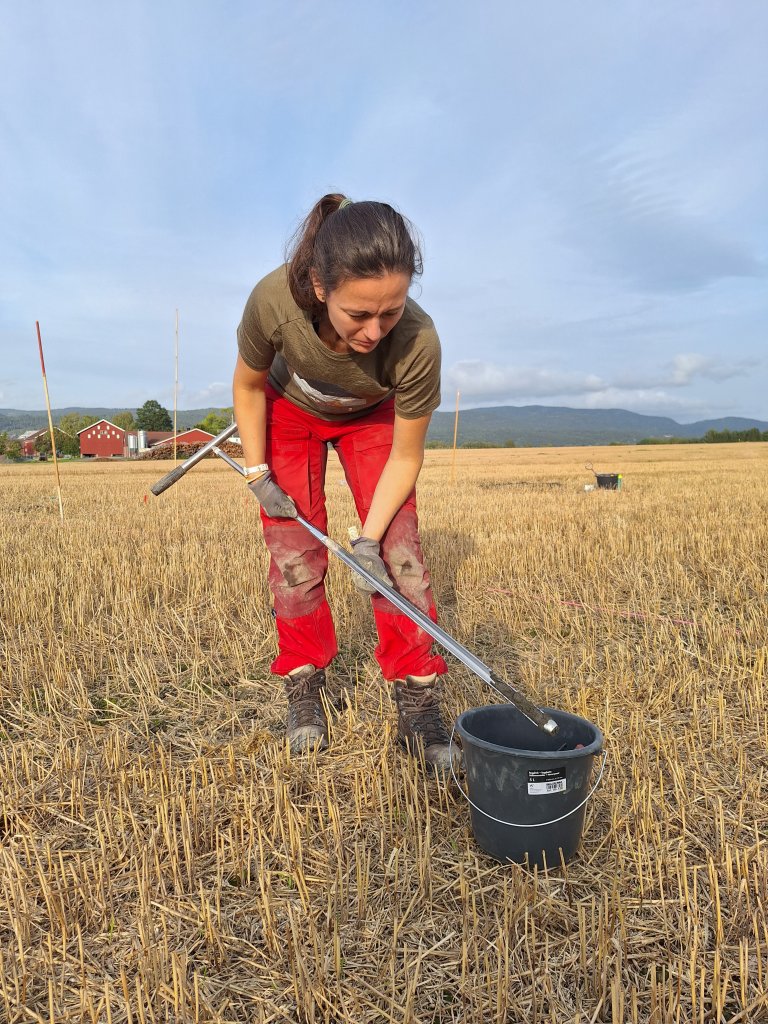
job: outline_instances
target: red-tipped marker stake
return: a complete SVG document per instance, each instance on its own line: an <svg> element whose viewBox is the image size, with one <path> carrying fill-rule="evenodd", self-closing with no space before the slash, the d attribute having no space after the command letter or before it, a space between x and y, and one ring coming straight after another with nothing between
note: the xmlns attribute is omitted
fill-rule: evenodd
<svg viewBox="0 0 768 1024"><path fill-rule="evenodd" d="M43 352L42 342L39 322L36 321L36 327L43 382L49 427L53 458L56 476L58 501L61 522L64 521L62 497L54 431L52 419Z"/></svg>

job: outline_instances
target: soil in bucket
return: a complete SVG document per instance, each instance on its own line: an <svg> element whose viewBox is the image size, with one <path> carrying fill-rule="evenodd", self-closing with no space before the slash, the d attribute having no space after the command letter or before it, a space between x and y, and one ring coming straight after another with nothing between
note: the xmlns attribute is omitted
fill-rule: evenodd
<svg viewBox="0 0 768 1024"><path fill-rule="evenodd" d="M497 704L467 710L458 717L455 729L461 737L474 837L480 848L499 861L513 861L539 867L554 868L574 857L580 844L595 755L603 749L602 732L587 720L563 711L544 709L559 725L558 735L549 736L526 719L510 704Z"/></svg>

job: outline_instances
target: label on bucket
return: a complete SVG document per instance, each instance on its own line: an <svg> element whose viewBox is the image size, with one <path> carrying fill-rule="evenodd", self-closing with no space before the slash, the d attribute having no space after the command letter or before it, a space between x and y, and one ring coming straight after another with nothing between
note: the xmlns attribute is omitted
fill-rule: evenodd
<svg viewBox="0 0 768 1024"><path fill-rule="evenodd" d="M528 795L546 795L566 791L566 771L565 766L555 769L528 770Z"/></svg>

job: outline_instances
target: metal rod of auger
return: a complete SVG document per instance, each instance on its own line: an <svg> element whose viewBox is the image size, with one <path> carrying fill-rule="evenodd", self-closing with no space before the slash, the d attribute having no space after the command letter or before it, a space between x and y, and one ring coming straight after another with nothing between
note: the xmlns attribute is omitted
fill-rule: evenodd
<svg viewBox="0 0 768 1024"><path fill-rule="evenodd" d="M212 450L214 454L225 462L243 476L246 476L246 470L229 455L218 447L214 447Z"/></svg>
<svg viewBox="0 0 768 1024"><path fill-rule="evenodd" d="M388 584L383 582L365 569L352 554L297 513L296 520L329 550L391 602L394 606L444 647L468 668L508 701L525 717L545 732L553 736L559 729L557 723L522 693L501 679L478 658Z"/></svg>
<svg viewBox="0 0 768 1024"><path fill-rule="evenodd" d="M237 432L237 424L233 423L178 466L154 484L150 489L155 496L159 495L175 483L210 452ZM238 470L242 469L238 466Z"/></svg>

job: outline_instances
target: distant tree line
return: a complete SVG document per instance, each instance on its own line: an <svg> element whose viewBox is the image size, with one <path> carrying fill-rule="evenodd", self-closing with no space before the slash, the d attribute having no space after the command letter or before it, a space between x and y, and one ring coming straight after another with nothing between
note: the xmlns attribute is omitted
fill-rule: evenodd
<svg viewBox="0 0 768 1024"><path fill-rule="evenodd" d="M125 429L135 429L151 431L168 431L173 429L171 414L155 400L149 400L140 408L136 412L136 418L134 427ZM186 429L200 429L215 435L219 434L233 421L233 407L227 407L209 413L199 422Z"/></svg>
<svg viewBox="0 0 768 1024"><path fill-rule="evenodd" d="M233 407L219 409L218 412L211 412L201 421L193 426L195 428L201 429L217 436L220 433L233 422Z"/></svg>
<svg viewBox="0 0 768 1024"><path fill-rule="evenodd" d="M516 446L514 439L509 438L500 443L483 440L467 440L457 445L458 448L465 449L486 449L503 447L506 448L515 448ZM437 440L426 441L425 448L433 450L442 449L452 449L453 445L449 442Z"/></svg>
<svg viewBox="0 0 768 1024"><path fill-rule="evenodd" d="M662 438L654 437L642 439L637 443L641 445L718 443L753 442L768 441L768 431L761 432L757 426L749 429L740 431L733 431L726 429L721 431L709 430L703 437L693 438L667 437Z"/></svg>
<svg viewBox="0 0 768 1024"><path fill-rule="evenodd" d="M171 414L155 400L149 400L136 411L135 424L130 428L124 429L135 429L151 431L168 431L173 429ZM227 407L209 413L199 422L186 429L201 429L215 435L220 434L233 420L233 407Z"/></svg>
<svg viewBox="0 0 768 1024"><path fill-rule="evenodd" d="M0 456L5 456L9 459L15 461L21 457L21 445L19 441L10 439L7 432L0 432Z"/></svg>

